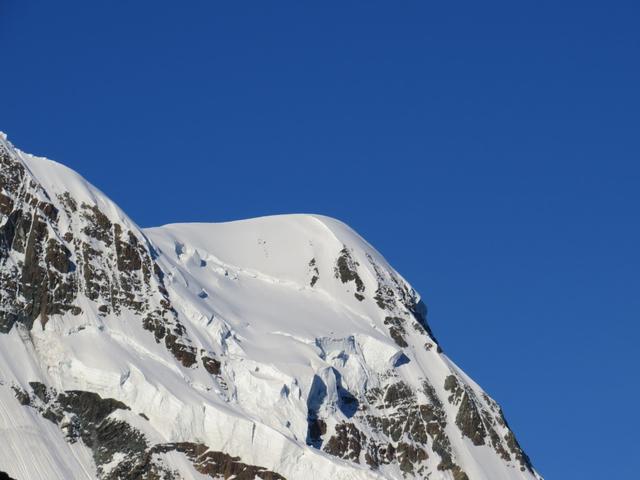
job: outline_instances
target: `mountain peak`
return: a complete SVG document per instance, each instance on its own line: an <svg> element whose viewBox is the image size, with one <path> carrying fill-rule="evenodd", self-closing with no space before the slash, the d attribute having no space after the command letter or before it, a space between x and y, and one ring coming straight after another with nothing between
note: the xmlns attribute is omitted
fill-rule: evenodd
<svg viewBox="0 0 640 480"><path fill-rule="evenodd" d="M223 223L166 225L142 230L105 195L75 172L55 162L21 153L3 137L0 147L0 404L0 425L7 447L0 452L0 470L18 479L225 478L299 479L303 478L489 480L539 479L495 402L444 354L427 324L426 309L417 293L368 242L341 221L318 215L282 215Z"/></svg>

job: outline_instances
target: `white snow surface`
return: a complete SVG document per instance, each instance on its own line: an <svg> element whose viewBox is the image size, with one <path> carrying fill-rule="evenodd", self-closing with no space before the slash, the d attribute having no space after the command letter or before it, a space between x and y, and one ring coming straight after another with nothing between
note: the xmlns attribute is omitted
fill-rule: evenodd
<svg viewBox="0 0 640 480"><path fill-rule="evenodd" d="M392 277L418 298L414 291L369 243L341 221L318 215L282 215L223 223L175 224L142 230L102 193L76 173L56 162L19 152L2 136L0 140L28 169L36 182L43 186L51 201L62 210L56 195L68 192L78 201L96 205L115 223L123 224L152 245L174 308L189 334L195 348L222 360L221 374L215 377L201 367L183 367L162 343L157 343L133 311L100 316L96 304L84 297L77 300L84 314L52 316L43 329L38 322L30 331L16 327L0 337L0 469L18 480L95 479L97 474L91 451L80 442L70 444L56 425L17 401L10 386L29 390L29 382L41 382L59 391L84 390L123 402L132 410L114 412L156 442L196 441L291 479L365 480L405 478L395 462L373 471L364 463L346 462L307 444L309 405L314 402L312 384L317 376L327 387L327 395L319 407L330 429L348 417L336 405L336 371L343 388L357 396L376 386L389 369L417 391L425 378L433 385L448 415L447 431L455 458L471 480L510 480L539 478L537 474L521 470L515 462L504 461L488 445L474 446L454 424L457 408L449 404L443 385L447 376L456 373L482 398L483 391L435 348L425 349L425 337L407 328L406 347L400 348L384 323L386 315L373 298L380 281L392 283ZM364 300L356 299L356 284L336 279L336 260L345 247L349 251L364 286ZM184 456L173 452L164 459L184 479L210 478L198 473ZM426 463L432 480L453 480L452 472L437 470L438 456L430 452ZM60 217L61 228L82 236L79 226Z"/></svg>

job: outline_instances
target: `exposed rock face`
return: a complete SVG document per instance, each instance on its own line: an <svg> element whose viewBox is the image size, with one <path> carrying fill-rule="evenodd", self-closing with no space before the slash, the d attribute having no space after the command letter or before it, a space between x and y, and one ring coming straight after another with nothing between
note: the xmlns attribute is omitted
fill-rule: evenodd
<svg viewBox="0 0 640 480"><path fill-rule="evenodd" d="M357 268L360 264L353 259L349 250L346 246L341 250L336 262L335 271L334 269L335 278L339 278L342 283L354 282L356 291L354 294L355 298L361 301L364 299L365 286L362 280L358 274Z"/></svg>
<svg viewBox="0 0 640 480"><path fill-rule="evenodd" d="M313 216L278 217L221 225L177 225L142 231L102 194L63 166L20 153L0 136L0 414L0 430L8 432L6 453L0 452L0 469L10 475L27 470L32 479L98 478L103 480L208 478L282 480L286 478L478 480L540 480L507 423L497 403L465 377L443 354L428 324L426 307L416 292L356 233L335 220ZM32 449L35 468L10 456L27 450Z"/></svg>
<svg viewBox="0 0 640 480"><path fill-rule="evenodd" d="M309 267L309 271L311 275L310 281L310 285L311 287L315 286L315 285L319 279L319 271L317 266L316 265L316 261L314 257L309 263L308 265Z"/></svg>
<svg viewBox="0 0 640 480"><path fill-rule="evenodd" d="M30 382L31 392L14 388L16 397L22 405L31 407L38 412L46 419L58 425L70 443L81 441L92 450L99 477L107 480L130 479L181 479L167 466L155 461L154 456L159 453L180 452L190 460L198 472L216 478L220 477L250 480L257 477L266 480L286 480L282 476L262 468L242 463L239 458L230 456L221 452L211 451L206 445L189 442L169 443L150 445L144 434L124 421L110 418L111 414L117 410L131 410L125 404L113 399L104 399L92 392L80 391L72 391L58 393L39 382Z"/></svg>
<svg viewBox="0 0 640 480"><path fill-rule="evenodd" d="M352 423L343 423L336 426L335 433L328 441L323 450L329 453L358 463L362 460L373 469L396 462L405 476L421 478L428 472L425 463L432 455L438 459L437 470L460 474L464 472L452 461L453 451L445 430L447 423L447 415L432 386L425 380L420 393L425 399L419 402L418 395L391 371L381 387L370 389L366 396L364 405L352 419Z"/></svg>
<svg viewBox="0 0 640 480"><path fill-rule="evenodd" d="M70 443L81 441L91 449L100 475L102 466L111 462L116 454L124 455L121 463L130 463L147 449L147 443L143 435L125 422L108 418L115 410L130 410L123 403L113 399L104 399L92 392L80 391L71 391L59 393L38 382L30 382L31 392L15 389L15 394L21 404L33 408L45 418L59 426Z"/></svg>
<svg viewBox="0 0 640 480"><path fill-rule="evenodd" d="M448 399L451 404L458 406L458 410L455 421L462 434L470 439L474 445L483 445L487 442L505 461L511 461L513 454L513 459L519 463L521 470L533 471L530 461L517 442L513 433L508 427L501 410L494 401L484 394L484 402L480 401L476 393L469 386L462 383L456 375L451 375L446 378L444 388L451 393ZM496 432L497 427L507 430L503 437Z"/></svg>
<svg viewBox="0 0 640 480"><path fill-rule="evenodd" d="M217 452L211 451L206 445L187 442L157 445L150 450L149 454L159 453L165 453L174 451L184 453L193 463L197 471L213 478L231 478L239 480L252 480L258 478L265 480L286 480L283 476L260 467L245 464L241 462L239 458L230 456L221 452Z"/></svg>
<svg viewBox="0 0 640 480"><path fill-rule="evenodd" d="M76 316L81 314L80 300L83 296L96 303L101 315L118 314L124 309L136 312L144 319L144 327L154 333L157 342L165 340L166 347L186 366L195 364L195 354L184 328L177 319L163 284L163 275L155 262L146 238L125 225L114 223L96 205L78 201L68 192L61 193L54 199L10 152L3 142L0 146L0 205L3 221L0 227L0 267L0 332L7 333L15 323L20 323L31 329L37 317L44 327L50 316L69 312Z"/></svg>
<svg viewBox="0 0 640 480"><path fill-rule="evenodd" d="M77 314L79 310L71 304L77 287L72 271L76 268L71 259L71 252L58 237L58 233L49 228L49 224L55 224L59 211L48 201L46 193L40 186L28 177L24 166L13 159L5 145L0 144L0 211L3 221L0 227L0 286L0 332L7 333L17 321L30 328L37 317L45 324L49 315L72 311Z"/></svg>

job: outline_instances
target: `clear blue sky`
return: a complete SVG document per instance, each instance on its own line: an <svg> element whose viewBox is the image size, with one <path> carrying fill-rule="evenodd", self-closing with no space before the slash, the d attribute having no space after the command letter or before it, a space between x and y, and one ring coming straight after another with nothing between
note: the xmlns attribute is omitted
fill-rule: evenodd
<svg viewBox="0 0 640 480"><path fill-rule="evenodd" d="M111 196L143 227L179 221L218 221L289 212L315 212L343 219L374 244L423 295L430 308L430 321L446 352L504 406L507 416L535 465L549 480L637 478L640 442L638 352L640 309L640 11L639 2L378 2L54 1L0 0L0 126L21 149L57 159L77 170Z"/></svg>

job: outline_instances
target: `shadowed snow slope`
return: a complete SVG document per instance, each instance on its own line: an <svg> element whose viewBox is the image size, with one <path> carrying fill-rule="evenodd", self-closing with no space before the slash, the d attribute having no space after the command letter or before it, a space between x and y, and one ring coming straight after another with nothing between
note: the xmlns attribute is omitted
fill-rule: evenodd
<svg viewBox="0 0 640 480"><path fill-rule="evenodd" d="M540 479L508 426L498 405L444 355L427 324L424 303L407 283L374 248L342 222L318 215L284 215L217 224L178 224L142 230L98 190L63 165L19 152L1 135L0 140L0 346L0 469L18 480L55 479L350 479L411 479L496 480Z"/></svg>

